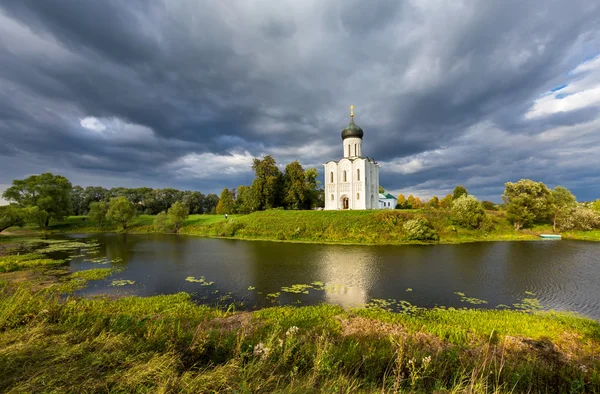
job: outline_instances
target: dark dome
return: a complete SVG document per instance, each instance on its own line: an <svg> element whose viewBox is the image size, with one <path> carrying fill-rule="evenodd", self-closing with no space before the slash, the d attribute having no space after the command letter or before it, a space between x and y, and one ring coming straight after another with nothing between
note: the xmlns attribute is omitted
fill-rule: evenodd
<svg viewBox="0 0 600 394"><path fill-rule="evenodd" d="M361 138L362 140L363 135L363 131L360 127L355 124L353 119L351 119L351 121L349 125L345 127L342 131L341 136L343 140L347 138Z"/></svg>

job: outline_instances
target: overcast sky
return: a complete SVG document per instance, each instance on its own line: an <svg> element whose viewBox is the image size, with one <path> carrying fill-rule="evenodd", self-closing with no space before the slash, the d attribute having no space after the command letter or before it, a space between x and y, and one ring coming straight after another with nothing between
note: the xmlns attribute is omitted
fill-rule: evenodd
<svg viewBox="0 0 600 394"><path fill-rule="evenodd" d="M300 1L98 0L8 0L0 3L0 190L17 178L48 171L63 175L79 185L172 187L218 193L224 188L252 182L251 158L271 153L280 165L298 159L304 167L317 167L322 175L322 163L342 156L341 131L349 121L349 104L355 105L356 123L364 129L363 153L381 163L381 185L393 193L415 194L425 198L450 192L459 183L479 198L499 201L505 182L528 178L570 188L580 200L600 199L600 2L595 0L483 1L436 0L392 1Z"/></svg>

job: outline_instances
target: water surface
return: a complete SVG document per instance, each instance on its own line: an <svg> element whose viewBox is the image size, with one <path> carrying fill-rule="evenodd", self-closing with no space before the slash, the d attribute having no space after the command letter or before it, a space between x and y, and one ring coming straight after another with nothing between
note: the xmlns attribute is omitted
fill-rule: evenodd
<svg viewBox="0 0 600 394"><path fill-rule="evenodd" d="M459 297L456 292L489 302L476 307L494 308L501 304L510 305L520 302L524 298L536 298L548 309L574 311L600 320L600 243L578 241L492 242L452 245L360 246L303 244L217 239L174 235L88 234L67 236L101 244L97 252L73 259L69 265L72 271L113 266L123 269L104 281L94 281L82 292L87 295L113 293L143 295L169 294L183 291L192 293L195 300L204 303L242 302L249 309L274 304L298 304L305 305L328 302L350 307L381 299L405 300L420 307L432 307L438 305L460 307L473 306ZM315 282L324 282L325 290L308 289L308 295L282 292L282 287ZM133 285L111 286L112 280L135 280ZM189 276L215 283L208 286L186 280ZM91 261L104 256L109 263L101 264Z"/></svg>

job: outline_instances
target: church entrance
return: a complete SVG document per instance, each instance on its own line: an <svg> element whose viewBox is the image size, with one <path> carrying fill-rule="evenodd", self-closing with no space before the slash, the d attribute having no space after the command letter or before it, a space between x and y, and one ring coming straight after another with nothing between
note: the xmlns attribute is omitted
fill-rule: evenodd
<svg viewBox="0 0 600 394"><path fill-rule="evenodd" d="M342 197L342 209L349 209L349 198L347 197Z"/></svg>

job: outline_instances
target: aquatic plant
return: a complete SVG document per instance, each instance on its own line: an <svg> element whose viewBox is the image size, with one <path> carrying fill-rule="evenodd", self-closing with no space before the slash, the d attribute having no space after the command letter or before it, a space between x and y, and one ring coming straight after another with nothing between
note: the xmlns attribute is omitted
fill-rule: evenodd
<svg viewBox="0 0 600 394"><path fill-rule="evenodd" d="M135 283L135 281L133 280L113 280L110 285L120 287L120 286L131 285Z"/></svg>
<svg viewBox="0 0 600 394"><path fill-rule="evenodd" d="M188 276L185 280L189 282L195 283L199 283L202 286L210 286L214 284L214 282L210 282L205 280L204 276L199 277L201 278L196 278L192 276Z"/></svg>

